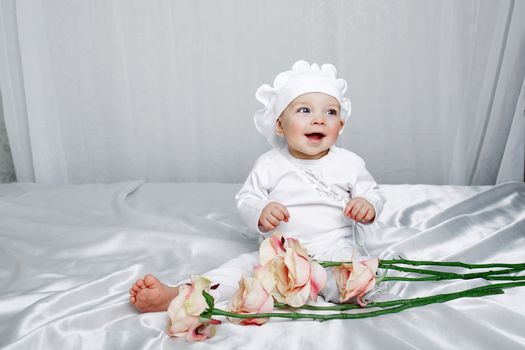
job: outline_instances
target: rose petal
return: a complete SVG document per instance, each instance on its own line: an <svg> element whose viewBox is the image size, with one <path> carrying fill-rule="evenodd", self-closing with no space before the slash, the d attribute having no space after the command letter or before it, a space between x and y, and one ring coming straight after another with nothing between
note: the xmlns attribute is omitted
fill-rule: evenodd
<svg viewBox="0 0 525 350"><path fill-rule="evenodd" d="M254 273L254 278L258 279L268 294L275 288L276 282L275 272L273 271L273 267L268 264L264 266L262 266L256 267Z"/></svg>
<svg viewBox="0 0 525 350"><path fill-rule="evenodd" d="M276 276L276 287L277 291L281 293L285 292L288 288L289 280L289 273L288 268L284 261L284 257L280 256L279 256L274 259L273 265L275 270Z"/></svg>
<svg viewBox="0 0 525 350"><path fill-rule="evenodd" d="M314 261L310 261L310 266L311 273L310 280L311 286L310 293L310 297L309 295L310 300L316 301L320 290L326 285L327 277L326 271L321 265Z"/></svg>
<svg viewBox="0 0 525 350"><path fill-rule="evenodd" d="M268 313L273 311L274 309L274 302L272 297L268 296L264 303L263 303L259 309L254 312L256 313ZM251 319L243 319L240 323L240 324L245 325L262 325L270 320L268 319L270 318L253 318Z"/></svg>
<svg viewBox="0 0 525 350"><path fill-rule="evenodd" d="M274 301L272 297L272 296L269 295L262 305L260 306L258 310L255 311L258 313L266 313L273 312L274 308Z"/></svg>
<svg viewBox="0 0 525 350"><path fill-rule="evenodd" d="M300 242L299 240L292 238L288 238L287 241L288 250L290 249L294 251L299 255L306 259L310 259L307 251L304 247Z"/></svg>
<svg viewBox="0 0 525 350"><path fill-rule="evenodd" d="M310 267L309 260L304 258L297 254L293 251L287 251L285 257L285 262L289 270L288 274L291 281L291 288L305 285L309 281L311 272Z"/></svg>
<svg viewBox="0 0 525 350"><path fill-rule="evenodd" d="M202 277L198 276L193 278L192 279L192 284L190 293L188 294L184 303L184 306L188 314L196 316L200 315L207 307L206 301L202 293L205 288L211 286L211 281Z"/></svg>
<svg viewBox="0 0 525 350"><path fill-rule="evenodd" d="M263 287L259 280L254 278L250 278L245 280L245 284L247 292L245 296L244 303L244 308L250 312L254 312L258 310L264 303L268 297L268 294Z"/></svg>
<svg viewBox="0 0 525 350"><path fill-rule="evenodd" d="M265 265L272 261L275 256L275 251L272 246L270 240L270 238L266 238L261 244L259 250L259 260L260 264L264 266Z"/></svg>
<svg viewBox="0 0 525 350"><path fill-rule="evenodd" d="M305 305L306 301L307 301L310 294L310 283L307 283L306 285L301 288L297 290L294 290L293 293L289 293L287 294L285 299L285 303L293 307L300 307L304 305Z"/></svg>
<svg viewBox="0 0 525 350"><path fill-rule="evenodd" d="M182 337L197 327L201 324L199 318L195 316L188 317L176 319L176 322L171 321L168 330L168 335L175 337Z"/></svg>
<svg viewBox="0 0 525 350"><path fill-rule="evenodd" d="M234 295L230 303L230 311L242 314L269 312L273 311L273 298L263 287L261 281L254 277L243 277L239 283L239 290ZM229 319L232 323L246 325L252 324L259 325L263 324L269 320L267 318L253 319L242 319L231 317Z"/></svg>
<svg viewBox="0 0 525 350"><path fill-rule="evenodd" d="M271 262L275 256L284 255L285 249L282 243L283 237L279 232L275 231L272 235L264 240L261 244L259 250L259 263L263 266Z"/></svg>
<svg viewBox="0 0 525 350"><path fill-rule="evenodd" d="M285 251L285 246L284 248L283 241L284 241L283 236L280 232L274 231L272 234L271 238L271 242L274 249L277 255L282 255Z"/></svg>
<svg viewBox="0 0 525 350"><path fill-rule="evenodd" d="M168 333L170 336L179 337L185 336L188 341L204 340L213 335L213 330L207 323L205 325L198 315L207 307L207 305L201 291L208 289L211 283L208 279L198 276L194 276L190 285L183 285L179 287L179 293L170 303L168 307L169 322ZM209 320L209 324L221 322L217 320Z"/></svg>
<svg viewBox="0 0 525 350"><path fill-rule="evenodd" d="M372 269L375 264L374 259L371 259L370 264L372 268L370 268L363 263L365 262L354 262L351 269L343 264L340 269L337 281L340 291L340 302L346 302L353 297L357 297L358 303L363 307L365 303L362 299L363 295L375 287L375 271ZM351 271L346 281L345 280L347 272L344 271Z"/></svg>
<svg viewBox="0 0 525 350"><path fill-rule="evenodd" d="M360 262L364 265L368 267L373 274L374 274L377 272L379 264L379 259L377 258L373 258Z"/></svg>
<svg viewBox="0 0 525 350"><path fill-rule="evenodd" d="M186 339L190 342L199 341L203 341L215 335L216 331L216 327L212 325L199 325L201 326L197 327L190 332L186 335Z"/></svg>

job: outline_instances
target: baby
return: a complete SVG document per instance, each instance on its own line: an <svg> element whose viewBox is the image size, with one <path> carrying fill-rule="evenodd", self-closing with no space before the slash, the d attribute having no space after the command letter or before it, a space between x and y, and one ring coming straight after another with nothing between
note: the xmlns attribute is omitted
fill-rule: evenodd
<svg viewBox="0 0 525 350"><path fill-rule="evenodd" d="M298 238L315 258L321 260L350 261L358 253L355 248L352 228L355 222L366 224L374 222L383 208L384 200L375 181L366 169L364 161L354 153L334 146L344 127L350 113L350 100L344 97L347 87L345 80L336 78L336 68L329 64L320 65L298 61L287 71L280 73L274 81L274 86L264 84L256 91L256 97L265 107L255 113L254 119L257 128L267 139L274 148L259 158L236 198L238 210L249 229L261 238L277 228L284 236ZM178 294L178 287L165 285L152 275L147 275L135 283L130 290L130 302L141 312L166 310L170 302ZM226 300L233 294L242 275L250 275L257 262L257 253L244 254L205 274L208 278L221 285L221 299ZM321 292L327 301L338 301L339 294L332 275L328 274L327 286Z"/></svg>

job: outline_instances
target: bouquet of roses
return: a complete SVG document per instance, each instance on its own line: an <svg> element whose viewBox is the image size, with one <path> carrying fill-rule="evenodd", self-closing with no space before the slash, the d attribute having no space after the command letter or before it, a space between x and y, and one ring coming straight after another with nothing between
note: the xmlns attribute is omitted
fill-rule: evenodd
<svg viewBox="0 0 525 350"><path fill-rule="evenodd" d="M175 337L184 337L189 341L202 341L214 335L220 321L213 316L225 316L232 323L243 325L263 325L272 317L296 319L305 318L315 320L350 319L372 317L401 311L409 308L418 307L434 303L440 303L464 297L476 297L503 293L503 289L525 285L525 276L516 274L525 270L525 263L513 264L496 263L488 264L467 264L460 262L417 261L404 259L382 260L375 258L362 261L343 262L317 261L310 258L307 251L296 238L285 238L275 231L272 236L262 242L259 252L259 266L256 266L252 277L243 276L239 282L239 288L230 300L228 310L217 309L210 291L218 287L205 277L193 276L190 284L181 286L178 295L171 303L168 309L170 321L168 335ZM480 278L490 281L507 281L450 293L407 299L402 299L378 302L368 302L365 296L380 284L386 281L434 281L450 279L473 279ZM332 269L339 293L340 304L325 306L307 305L308 301L316 301L318 295L326 283L328 266ZM469 269L477 272L459 273L417 268L417 266L434 266ZM386 270L392 270L420 275L416 277L402 276L386 277ZM331 314L297 312L298 309L324 311L338 311ZM366 312L351 312L357 309L371 309ZM384 269L385 273L378 275L378 268Z"/></svg>

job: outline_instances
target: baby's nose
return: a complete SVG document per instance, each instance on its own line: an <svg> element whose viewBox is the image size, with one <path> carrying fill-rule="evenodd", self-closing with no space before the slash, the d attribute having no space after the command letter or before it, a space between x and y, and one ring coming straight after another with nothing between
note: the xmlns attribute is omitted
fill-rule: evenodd
<svg viewBox="0 0 525 350"><path fill-rule="evenodd" d="M312 118L312 124L317 125L323 125L325 124L325 120L324 116L317 115Z"/></svg>

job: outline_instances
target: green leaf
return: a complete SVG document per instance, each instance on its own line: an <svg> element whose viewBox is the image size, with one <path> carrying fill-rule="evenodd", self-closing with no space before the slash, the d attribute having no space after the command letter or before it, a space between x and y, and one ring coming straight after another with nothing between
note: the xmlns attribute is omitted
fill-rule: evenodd
<svg viewBox="0 0 525 350"><path fill-rule="evenodd" d="M202 294L203 294L204 297L209 308L212 309L214 308L214 299L210 294L203 290Z"/></svg>
<svg viewBox="0 0 525 350"><path fill-rule="evenodd" d="M207 308L199 315L200 319L201 322L204 323L212 318L213 314L213 310L208 308Z"/></svg>

